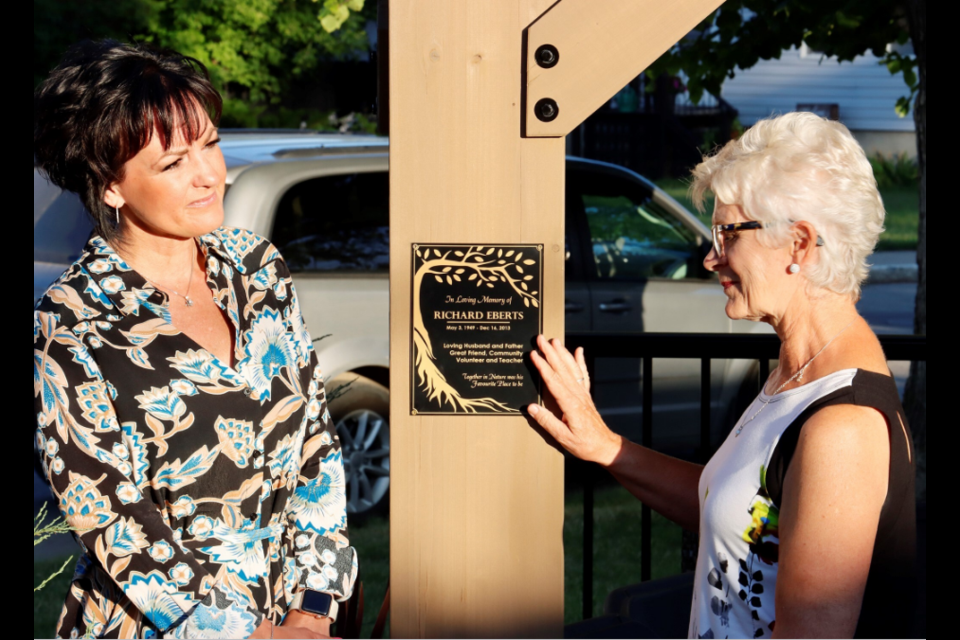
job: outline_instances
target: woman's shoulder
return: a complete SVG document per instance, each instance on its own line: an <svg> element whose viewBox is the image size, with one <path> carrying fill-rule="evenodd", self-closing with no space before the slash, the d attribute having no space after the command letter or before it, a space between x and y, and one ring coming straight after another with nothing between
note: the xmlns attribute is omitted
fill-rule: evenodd
<svg viewBox="0 0 960 640"><path fill-rule="evenodd" d="M267 239L251 231L245 229L226 227L221 227L216 230L200 238L201 242L216 249L236 267L241 274L250 275L273 263L283 262L282 256L275 246Z"/></svg>
<svg viewBox="0 0 960 640"><path fill-rule="evenodd" d="M87 262L90 258L87 251L78 260L61 272L35 301L35 318L46 316L58 316L60 325L74 325L97 318L102 312L101 304L103 293L99 287L93 284Z"/></svg>

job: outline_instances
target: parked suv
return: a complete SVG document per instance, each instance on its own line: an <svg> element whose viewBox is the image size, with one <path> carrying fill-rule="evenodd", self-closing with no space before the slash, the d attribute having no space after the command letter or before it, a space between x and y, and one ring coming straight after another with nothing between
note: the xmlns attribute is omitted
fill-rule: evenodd
<svg viewBox="0 0 960 640"><path fill-rule="evenodd" d="M350 513L362 515L385 505L389 487L389 218L388 141L384 138L292 132L224 132L222 146L227 163L226 225L249 229L271 239L287 260L294 277L306 323L316 339L318 355L331 391L348 386L330 405L344 449ZM747 332L761 330L758 325L733 323L724 314L725 296L715 276L703 270L702 260L710 245L710 231L679 204L647 180L621 167L569 157L567 163L566 222L567 233L566 324L568 332ZM51 187L34 169L34 300L78 256L91 229L78 198ZM696 441L699 430L699 362L660 360L655 362L654 437L657 448L679 451ZM615 431L639 439L642 401L638 360L598 361L596 387L598 407ZM714 431L720 433L745 380L756 375L747 361L716 362L713 369Z"/></svg>

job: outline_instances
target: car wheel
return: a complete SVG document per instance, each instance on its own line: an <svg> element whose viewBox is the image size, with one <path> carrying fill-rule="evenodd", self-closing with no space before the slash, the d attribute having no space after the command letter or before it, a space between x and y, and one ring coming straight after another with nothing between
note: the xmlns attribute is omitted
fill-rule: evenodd
<svg viewBox="0 0 960 640"><path fill-rule="evenodd" d="M348 516L356 521L386 511L389 501L390 440L389 417L389 390L370 379L352 374L346 374L331 381L327 386L336 397L329 406L342 448L347 485Z"/></svg>

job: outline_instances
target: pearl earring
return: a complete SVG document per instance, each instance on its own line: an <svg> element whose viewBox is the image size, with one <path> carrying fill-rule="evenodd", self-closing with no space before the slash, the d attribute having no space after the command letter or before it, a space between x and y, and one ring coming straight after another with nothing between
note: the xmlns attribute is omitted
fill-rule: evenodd
<svg viewBox="0 0 960 640"><path fill-rule="evenodd" d="M796 274L800 272L801 268L799 264L794 263L790 265L789 270L790 274Z"/></svg>

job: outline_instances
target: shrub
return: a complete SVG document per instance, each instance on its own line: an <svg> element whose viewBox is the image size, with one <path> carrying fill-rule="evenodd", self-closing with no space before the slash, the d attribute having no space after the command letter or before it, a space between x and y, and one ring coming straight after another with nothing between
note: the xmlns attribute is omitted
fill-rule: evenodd
<svg viewBox="0 0 960 640"><path fill-rule="evenodd" d="M883 189L895 186L910 186L919 183L919 170L916 160L912 159L905 153L895 154L888 157L881 153L877 153L870 160L879 188Z"/></svg>

